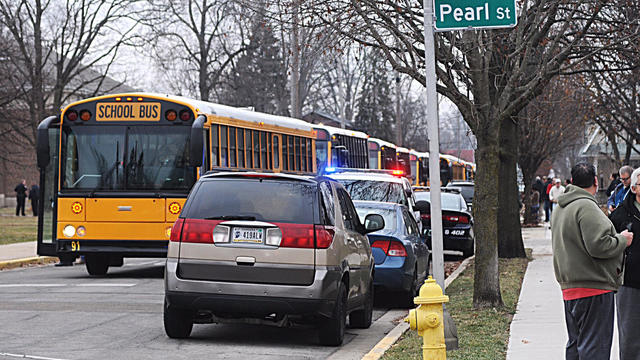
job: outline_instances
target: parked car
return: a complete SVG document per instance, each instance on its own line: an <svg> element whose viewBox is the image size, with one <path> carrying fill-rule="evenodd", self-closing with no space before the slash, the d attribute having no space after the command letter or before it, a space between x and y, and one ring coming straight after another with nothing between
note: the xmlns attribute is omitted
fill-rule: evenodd
<svg viewBox="0 0 640 360"><path fill-rule="evenodd" d="M330 178L254 172L223 172L203 176L195 184L186 201L184 208L172 229L165 272L164 326L168 336L174 338L188 338L194 323L242 322L284 325L297 322L318 324L320 343L328 345L340 345L343 339L348 314L350 327L368 328L372 322L374 262L366 233L379 230L383 221L380 215L371 214L364 220L370 223L368 231L363 227L353 204L344 188Z"/></svg>
<svg viewBox="0 0 640 360"><path fill-rule="evenodd" d="M443 234L443 250L462 252L463 257L468 257L474 254L475 242L475 237L473 229L473 218L471 213L467 207L464 197L455 189L442 188L441 199ZM431 249L431 223L430 192L424 191L420 191L416 193L416 205L420 212L423 226L427 234L427 243Z"/></svg>
<svg viewBox="0 0 640 360"><path fill-rule="evenodd" d="M406 206L393 203L388 203L365 201L353 201L357 211L365 225L369 225L366 218L370 214L380 214L384 220L384 228L368 235L375 261L374 286L386 290L401 292L401 304L410 307L416 306L413 301L417 290L428 275L430 252L426 242L426 238L421 237L417 224Z"/></svg>
<svg viewBox="0 0 640 360"><path fill-rule="evenodd" d="M448 188L455 188L459 189L461 194L464 198L470 213L471 211L474 194L474 183L469 181L459 181L455 180L450 182L445 186Z"/></svg>
<svg viewBox="0 0 640 360"><path fill-rule="evenodd" d="M354 169L340 169L339 172L326 175L341 183L349 193L353 201L357 200L387 202L395 203L407 206L409 210L414 216L415 221L420 222L420 213L415 207L416 200L411 186L409 182L405 177L391 175L390 171L386 170Z"/></svg>

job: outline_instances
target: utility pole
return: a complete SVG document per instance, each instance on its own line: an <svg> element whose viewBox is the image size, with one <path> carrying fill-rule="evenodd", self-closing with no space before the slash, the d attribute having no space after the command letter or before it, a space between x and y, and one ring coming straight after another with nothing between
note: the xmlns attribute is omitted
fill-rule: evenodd
<svg viewBox="0 0 640 360"><path fill-rule="evenodd" d="M299 96L300 92L299 90L300 86L300 55L299 32L299 7L300 5L298 1L295 1L291 4L293 5L292 14L291 53L291 73L290 80L291 114L292 118L301 118L300 100Z"/></svg>
<svg viewBox="0 0 640 360"><path fill-rule="evenodd" d="M400 99L401 93L400 74L397 74L395 79L396 85L396 116L395 141L398 146L403 146L402 121L401 116L401 109L400 105L401 103Z"/></svg>

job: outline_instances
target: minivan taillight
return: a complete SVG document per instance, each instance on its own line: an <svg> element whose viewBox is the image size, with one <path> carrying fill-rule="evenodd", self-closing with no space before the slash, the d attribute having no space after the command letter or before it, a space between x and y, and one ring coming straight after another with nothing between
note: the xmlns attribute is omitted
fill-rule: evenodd
<svg viewBox="0 0 640 360"><path fill-rule="evenodd" d="M406 250L404 246L401 242L396 241L382 240L377 240L370 246L373 248L379 248L388 256L403 257L407 256Z"/></svg>
<svg viewBox="0 0 640 360"><path fill-rule="evenodd" d="M218 221L195 219L187 219L184 223L182 230L181 242L200 243L213 243L213 236L212 238L213 231L217 224L222 221Z"/></svg>
<svg viewBox="0 0 640 360"><path fill-rule="evenodd" d="M280 247L303 248L314 248L314 225L304 224L297 224L279 223L278 226L282 233L282 239L280 243Z"/></svg>
<svg viewBox="0 0 640 360"><path fill-rule="evenodd" d="M323 249L329 248L332 244L335 233L335 228L332 226L319 225L315 225L316 244L316 248Z"/></svg>
<svg viewBox="0 0 640 360"><path fill-rule="evenodd" d="M176 242L180 242L181 233L184 221L184 219L180 218L178 218L173 225L171 229L170 236L170 241Z"/></svg>

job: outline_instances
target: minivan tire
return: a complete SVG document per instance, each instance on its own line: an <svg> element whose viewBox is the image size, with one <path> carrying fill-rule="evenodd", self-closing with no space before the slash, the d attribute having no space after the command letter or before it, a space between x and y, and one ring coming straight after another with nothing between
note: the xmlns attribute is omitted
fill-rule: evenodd
<svg viewBox="0 0 640 360"><path fill-rule="evenodd" d="M95 276L103 276L107 273L109 266L109 260L106 256L98 255L86 255L85 258L85 263L87 271L90 275Z"/></svg>
<svg viewBox="0 0 640 360"><path fill-rule="evenodd" d="M322 321L319 331L319 338L320 344L328 346L339 346L342 344L344 337L346 325L346 307L347 297L345 284L341 281L339 284L336 304L331 318L327 318Z"/></svg>
<svg viewBox="0 0 640 360"><path fill-rule="evenodd" d="M169 306L165 298L164 307L164 315L163 313L165 331L168 337L178 339L188 338L192 330L193 325L192 312L184 309L181 309Z"/></svg>
<svg viewBox="0 0 640 360"><path fill-rule="evenodd" d="M366 295L365 293L366 298L364 304L364 308L360 310L354 311L349 315L349 323L350 327L354 328L358 328L365 329L370 327L372 323L373 311L374 298L374 294L373 281L371 281L368 288Z"/></svg>

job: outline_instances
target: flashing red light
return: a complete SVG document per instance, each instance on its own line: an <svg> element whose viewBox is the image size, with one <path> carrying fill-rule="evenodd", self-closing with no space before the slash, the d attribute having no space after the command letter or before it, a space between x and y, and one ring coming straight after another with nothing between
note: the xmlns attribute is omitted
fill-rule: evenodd
<svg viewBox="0 0 640 360"><path fill-rule="evenodd" d="M81 120L86 121L90 120L92 115L88 110L83 110L80 112L80 116Z"/></svg>
<svg viewBox="0 0 640 360"><path fill-rule="evenodd" d="M75 110L71 110L66 113L66 115L67 119L71 121L76 121L78 118L78 114Z"/></svg>
<svg viewBox="0 0 640 360"><path fill-rule="evenodd" d="M190 115L189 111L186 110L182 110L180 113L180 119L183 121L189 121L191 119L191 115Z"/></svg>
<svg viewBox="0 0 640 360"><path fill-rule="evenodd" d="M405 173L404 172L403 170L394 170L392 171L393 175L400 176L401 176Z"/></svg>

